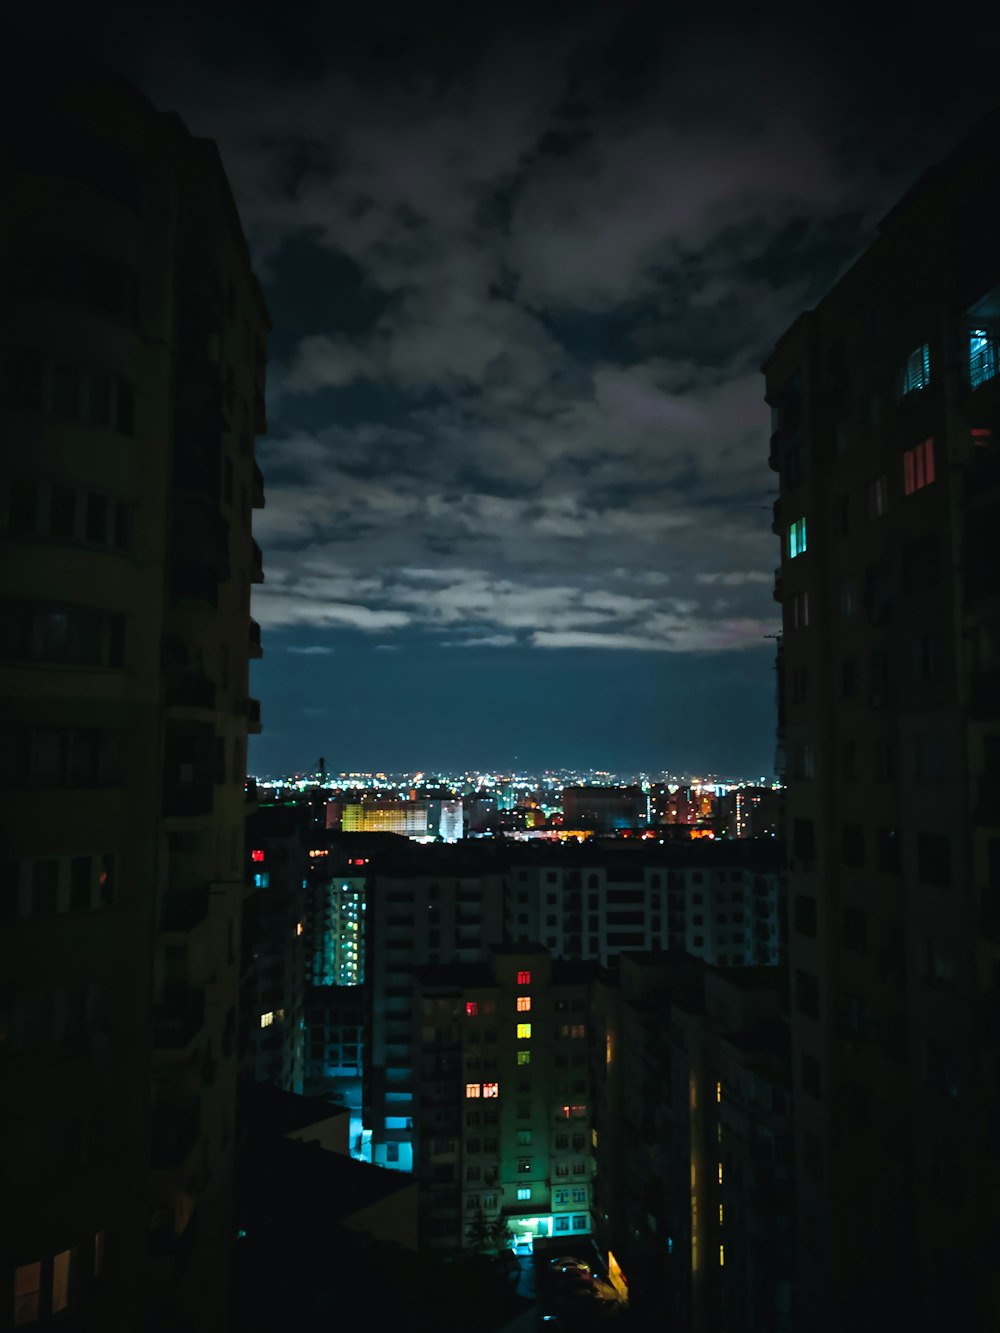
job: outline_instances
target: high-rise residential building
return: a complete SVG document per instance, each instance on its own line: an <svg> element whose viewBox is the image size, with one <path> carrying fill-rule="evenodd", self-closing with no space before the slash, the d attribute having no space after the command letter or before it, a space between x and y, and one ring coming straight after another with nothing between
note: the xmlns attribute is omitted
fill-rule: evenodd
<svg viewBox="0 0 1000 1333"><path fill-rule="evenodd" d="M264 500L253 437L264 429L265 308L217 149L76 52L18 50L6 34L3 55L2 415L0 461L0 780L4 786L0 918L0 1106L4 1208L0 1224L0 1327L66 1318L76 1327L220 1330L228 1325L233 1140L247 732L259 730L259 708L248 692L248 659L259 654L259 632L249 614L250 586L263 578L250 515Z"/></svg>
<svg viewBox="0 0 1000 1333"><path fill-rule="evenodd" d="M718 965L773 964L781 959L784 912L784 851L779 843L717 843L706 841L659 846L651 843L587 844L579 848L541 845L512 849L507 874L506 914L509 939L542 942L556 957L595 959L606 965L622 950L677 949Z"/></svg>
<svg viewBox="0 0 1000 1333"><path fill-rule="evenodd" d="M800 1319L817 1330L938 1322L972 1328L1000 1326L1000 1280L993 1254L1000 1189L1000 1067L997 1018L1000 993L1000 713L1000 560L1000 254L995 242L1000 154L996 115L923 178L882 221L877 240L821 302L788 329L763 365L773 420L770 462L781 477L774 522L783 546L775 593L782 605L783 745L788 765L787 815L790 846L790 952L797 1158Z"/></svg>
<svg viewBox="0 0 1000 1333"><path fill-rule="evenodd" d="M496 1222L506 1222L514 1242L529 1245L539 1238L572 1238L590 1234L592 1162L589 1042L591 993L597 964L555 961L539 946L505 945L493 947L488 961L419 968L413 1009L414 1167L420 1186L422 1244L432 1249L474 1248L496 1234Z"/></svg>
<svg viewBox="0 0 1000 1333"><path fill-rule="evenodd" d="M567 828L605 832L643 827L648 823L649 805L648 797L641 787L573 786L563 789L561 798L564 821Z"/></svg>

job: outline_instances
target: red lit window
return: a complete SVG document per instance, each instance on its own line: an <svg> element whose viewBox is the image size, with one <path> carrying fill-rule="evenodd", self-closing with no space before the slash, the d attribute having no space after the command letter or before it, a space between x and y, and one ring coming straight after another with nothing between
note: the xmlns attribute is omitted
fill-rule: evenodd
<svg viewBox="0 0 1000 1333"><path fill-rule="evenodd" d="M466 1015L473 1016L478 1015L478 1003L475 1001L467 1001L465 1007Z"/></svg>
<svg viewBox="0 0 1000 1333"><path fill-rule="evenodd" d="M992 441L992 430L988 428L973 428L971 431L972 444L976 447L989 447Z"/></svg>
<svg viewBox="0 0 1000 1333"><path fill-rule="evenodd" d="M933 483L935 479L935 465L933 440L929 438L903 454L903 464L904 493L908 495Z"/></svg>
<svg viewBox="0 0 1000 1333"><path fill-rule="evenodd" d="M251 858L252 862L259 863L263 862L265 859L265 851L262 849L254 849L251 853Z"/></svg>
<svg viewBox="0 0 1000 1333"><path fill-rule="evenodd" d="M520 970L517 974L517 984L523 986L530 985L531 979L531 975L530 971L524 970Z"/></svg>
<svg viewBox="0 0 1000 1333"><path fill-rule="evenodd" d="M498 1098L498 1083L494 1082L482 1084L482 1096L485 1098Z"/></svg>

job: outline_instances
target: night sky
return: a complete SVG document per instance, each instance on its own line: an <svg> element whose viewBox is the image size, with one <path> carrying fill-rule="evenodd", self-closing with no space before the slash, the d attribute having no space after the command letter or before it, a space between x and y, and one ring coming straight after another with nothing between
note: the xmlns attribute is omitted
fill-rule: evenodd
<svg viewBox="0 0 1000 1333"><path fill-rule="evenodd" d="M776 538L770 532L769 423L758 366L777 337L873 238L879 217L989 104L995 82L988 51L917 29L916 12L876 34L865 10L732 18L692 19L683 8L604 2L487 10L471 6L236 6L193 20L122 8L87 35L158 104L219 144L273 319L269 372L269 436L258 444L268 506L254 517L267 573L252 610L264 629L265 658L252 666L252 692L262 699L264 732L251 746L250 768L264 774L310 767L321 752L331 769L584 766L769 775L773 767Z"/></svg>

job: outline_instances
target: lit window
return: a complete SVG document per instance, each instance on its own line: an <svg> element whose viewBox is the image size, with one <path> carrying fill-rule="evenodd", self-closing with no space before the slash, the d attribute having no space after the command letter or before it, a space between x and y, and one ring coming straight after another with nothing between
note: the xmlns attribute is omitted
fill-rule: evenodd
<svg viewBox="0 0 1000 1333"><path fill-rule="evenodd" d="M66 1309L69 1303L70 1274L72 1251L67 1249L56 1254L53 1259L52 1280L51 1307L53 1313Z"/></svg>
<svg viewBox="0 0 1000 1333"><path fill-rule="evenodd" d="M469 1016L478 1016L478 1003L475 1001L467 1001L465 1007L466 1014Z"/></svg>
<svg viewBox="0 0 1000 1333"><path fill-rule="evenodd" d="M303 933L304 929L303 923L301 921L297 923L296 930L296 936L301 937Z"/></svg>
<svg viewBox="0 0 1000 1333"><path fill-rule="evenodd" d="M925 343L913 350L907 357L902 370L900 384L900 396L904 396L909 393L927 387L930 381L930 355L929 344Z"/></svg>
<svg viewBox="0 0 1000 1333"><path fill-rule="evenodd" d="M518 1187L517 1192L517 1199L520 1201L530 1200L531 1196L531 1188L530 1187Z"/></svg>
<svg viewBox="0 0 1000 1333"><path fill-rule="evenodd" d="M935 465L933 440L929 438L903 454L903 469L904 491L907 496L933 483L935 479Z"/></svg>
<svg viewBox="0 0 1000 1333"><path fill-rule="evenodd" d="M481 1095L481 1085L478 1083L467 1083L465 1091L466 1098L479 1098Z"/></svg>
<svg viewBox="0 0 1000 1333"><path fill-rule="evenodd" d="M255 849L251 851L251 860L255 863L262 863L265 859L265 851L262 849Z"/></svg>
<svg viewBox="0 0 1000 1333"><path fill-rule="evenodd" d="M587 1113L587 1107L583 1105L575 1105L571 1107L571 1114L573 1118L585 1118Z"/></svg>
<svg viewBox="0 0 1000 1333"><path fill-rule="evenodd" d="M517 985L524 986L530 985L531 979L531 975L530 971L524 970L520 970L517 974Z"/></svg>
<svg viewBox="0 0 1000 1333"><path fill-rule="evenodd" d="M723 1166L721 1162L718 1165L718 1183L721 1185L723 1182Z"/></svg>
<svg viewBox="0 0 1000 1333"><path fill-rule="evenodd" d="M33 1262L16 1267L14 1278L14 1325L33 1323L40 1317L41 1262Z"/></svg>
<svg viewBox="0 0 1000 1333"><path fill-rule="evenodd" d="M724 1220L724 1207L721 1202L719 1205L719 1224L723 1226Z"/></svg>
<svg viewBox="0 0 1000 1333"><path fill-rule="evenodd" d="M529 1050L521 1050L517 1052L517 1065L522 1066L530 1064L531 1058L531 1054Z"/></svg>
<svg viewBox="0 0 1000 1333"><path fill-rule="evenodd" d="M270 1026L274 1023L275 1017L274 1011L268 1011L260 1015L260 1028L262 1029Z"/></svg>
<svg viewBox="0 0 1000 1333"><path fill-rule="evenodd" d="M531 1159L520 1158L522 1159L517 1159L517 1172L523 1174L530 1173L532 1168Z"/></svg>
<svg viewBox="0 0 1000 1333"><path fill-rule="evenodd" d="M527 1012L531 1010L531 1000L530 996L521 996L517 998L516 1005L517 1011L522 1012Z"/></svg>
<svg viewBox="0 0 1000 1333"><path fill-rule="evenodd" d="M721 1081L717 1081L716 1088L716 1097L717 1103L721 1103L722 1097L722 1092Z"/></svg>
<svg viewBox="0 0 1000 1333"><path fill-rule="evenodd" d="M482 1085L482 1094L483 1098L498 1098L498 1083L494 1082L487 1082Z"/></svg>
<svg viewBox="0 0 1000 1333"><path fill-rule="evenodd" d="M94 1278L100 1278L103 1273L104 1243L104 1231L99 1231L95 1233L94 1244Z"/></svg>
<svg viewBox="0 0 1000 1333"><path fill-rule="evenodd" d="M594 1127L591 1132L592 1146L597 1149L598 1143L598 1130Z"/></svg>
<svg viewBox="0 0 1000 1333"><path fill-rule="evenodd" d="M519 1040L526 1040L531 1038L531 1023L526 1022L522 1023L518 1023L516 1029L516 1035Z"/></svg>
<svg viewBox="0 0 1000 1333"><path fill-rule="evenodd" d="M807 532L806 521L804 517L790 524L788 539L788 555L791 560L806 552L807 547Z"/></svg>
<svg viewBox="0 0 1000 1333"><path fill-rule="evenodd" d="M1000 346L996 340L990 337L988 330L980 328L971 330L969 334L969 385L974 388L997 376L1000 371Z"/></svg>
<svg viewBox="0 0 1000 1333"><path fill-rule="evenodd" d="M719 1263L720 1267L724 1265L724 1245L720 1244L719 1249Z"/></svg>

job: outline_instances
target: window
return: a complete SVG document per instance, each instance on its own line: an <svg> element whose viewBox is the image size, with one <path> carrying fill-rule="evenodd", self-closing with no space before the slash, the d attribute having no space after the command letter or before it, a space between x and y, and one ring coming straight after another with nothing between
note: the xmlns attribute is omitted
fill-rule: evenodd
<svg viewBox="0 0 1000 1333"><path fill-rule="evenodd" d="M801 742L795 747L793 775L798 779L809 780L815 778L815 752L813 744L809 742Z"/></svg>
<svg viewBox="0 0 1000 1333"><path fill-rule="evenodd" d="M895 829L879 828L876 832L876 845L877 867L881 873L897 873L900 868L900 850L898 833Z"/></svg>
<svg viewBox="0 0 1000 1333"><path fill-rule="evenodd" d="M793 820L792 831L792 849L793 857L799 860L810 862L815 859L816 850L815 825L813 820L797 818Z"/></svg>
<svg viewBox="0 0 1000 1333"><path fill-rule="evenodd" d="M519 996L516 1001L516 1008L518 1012L529 1012L531 1009L531 1000L530 996Z"/></svg>
<svg viewBox="0 0 1000 1333"><path fill-rule="evenodd" d="M485 1082L482 1086L482 1094L483 1098L498 1098L498 1083L494 1082Z"/></svg>
<svg viewBox="0 0 1000 1333"><path fill-rule="evenodd" d="M520 1174L530 1174L532 1167L531 1159L525 1158L519 1158L517 1161L517 1172Z"/></svg>
<svg viewBox="0 0 1000 1333"><path fill-rule="evenodd" d="M554 1229L558 1232L570 1231L570 1219L566 1216L557 1216L554 1220Z"/></svg>
<svg viewBox="0 0 1000 1333"><path fill-rule="evenodd" d="M578 1231L585 1231L587 1228L587 1217L584 1215L573 1215L573 1230Z"/></svg>
<svg viewBox="0 0 1000 1333"><path fill-rule="evenodd" d="M801 1085L804 1091L818 1099L821 1094L821 1082L819 1061L816 1057L806 1052L802 1052L801 1063Z"/></svg>
<svg viewBox="0 0 1000 1333"><path fill-rule="evenodd" d="M260 1028L262 1029L273 1025L275 1019L275 1015L274 1011L268 1011L260 1015Z"/></svg>
<svg viewBox="0 0 1000 1333"><path fill-rule="evenodd" d="M586 1188L574 1188L572 1192L572 1201L578 1203L585 1203L587 1200L587 1192Z"/></svg>
<svg viewBox="0 0 1000 1333"><path fill-rule="evenodd" d="M531 975L530 971L524 970L517 971L517 984L520 986L525 986L530 985L531 979Z"/></svg>
<svg viewBox="0 0 1000 1333"><path fill-rule="evenodd" d="M526 1022L516 1024L516 1035L518 1040L527 1040L531 1038L531 1023Z"/></svg>
<svg viewBox="0 0 1000 1333"><path fill-rule="evenodd" d="M866 492L868 517L872 520L885 515L887 508L887 487L885 474L868 481Z"/></svg>
<svg viewBox="0 0 1000 1333"><path fill-rule="evenodd" d="M807 539L806 520L804 517L793 522L790 526L788 534L788 554L790 560L806 552L807 546Z"/></svg>
<svg viewBox="0 0 1000 1333"><path fill-rule="evenodd" d="M477 1001L467 1001L465 1005L465 1011L468 1016L477 1016L479 1010Z"/></svg>
<svg viewBox="0 0 1000 1333"><path fill-rule="evenodd" d="M530 1064L531 1058L531 1054L529 1050L519 1050L517 1053L517 1064L520 1066L524 1066Z"/></svg>
<svg viewBox="0 0 1000 1333"><path fill-rule="evenodd" d="M856 580L851 576L840 581L838 592L838 608L840 617L844 619L854 619L858 613L858 593Z"/></svg>
<svg viewBox="0 0 1000 1333"><path fill-rule="evenodd" d="M524 1187L518 1187L517 1192L517 1197L518 1201L523 1201L530 1200L531 1196L531 1186L526 1186Z"/></svg>
<svg viewBox="0 0 1000 1333"><path fill-rule="evenodd" d="M914 349L907 357L901 370L899 390L900 397L927 387L930 381L930 350L927 342Z"/></svg>
<svg viewBox="0 0 1000 1333"><path fill-rule="evenodd" d="M41 1274L41 1262L34 1262L17 1266L14 1275L14 1325L20 1325L35 1322L40 1316Z"/></svg>
<svg viewBox="0 0 1000 1333"><path fill-rule="evenodd" d="M903 453L903 472L904 494L909 495L933 483L935 479L934 443L932 439L928 439Z"/></svg>
<svg viewBox="0 0 1000 1333"><path fill-rule="evenodd" d="M816 938L817 932L817 904L815 899L809 896L796 893L794 901L794 927L797 933L810 938Z"/></svg>
<svg viewBox="0 0 1000 1333"><path fill-rule="evenodd" d="M845 865L852 867L859 868L864 865L865 856L864 839L864 829L861 824L845 823L842 827L842 858Z"/></svg>
<svg viewBox="0 0 1000 1333"><path fill-rule="evenodd" d="M951 881L950 837L944 834L918 833L917 845L918 878L924 883L940 887L950 887Z"/></svg>
<svg viewBox="0 0 1000 1333"><path fill-rule="evenodd" d="M818 1019L819 1015L819 999L818 982L816 977L802 970L797 970L795 974L795 987L796 1007L798 1011L811 1018Z"/></svg>
<svg viewBox="0 0 1000 1333"><path fill-rule="evenodd" d="M859 907L844 907L844 949L850 949L852 953L865 953L868 947L868 919Z"/></svg>
<svg viewBox="0 0 1000 1333"><path fill-rule="evenodd" d="M518 1130L516 1133L516 1142L518 1146L529 1146L532 1141L532 1130Z"/></svg>
<svg viewBox="0 0 1000 1333"><path fill-rule="evenodd" d="M977 328L969 331L968 370L970 387L975 388L1000 374L1000 344L984 328Z"/></svg>
<svg viewBox="0 0 1000 1333"><path fill-rule="evenodd" d="M481 1085L478 1083L467 1083L465 1089L465 1095L467 1099L479 1098L481 1095Z"/></svg>

